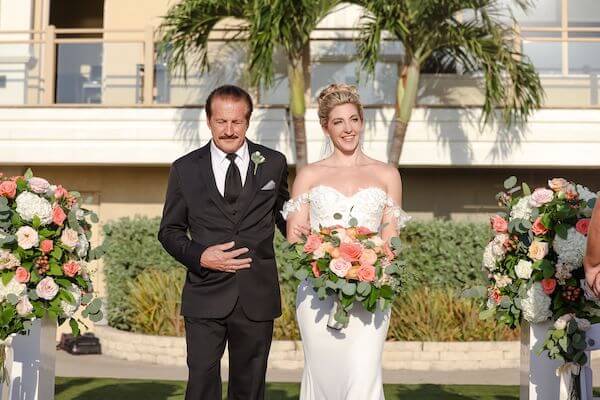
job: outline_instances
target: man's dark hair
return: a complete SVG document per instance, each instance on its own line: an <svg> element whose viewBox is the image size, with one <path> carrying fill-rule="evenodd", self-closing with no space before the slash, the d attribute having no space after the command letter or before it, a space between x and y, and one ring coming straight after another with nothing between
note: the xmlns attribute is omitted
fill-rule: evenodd
<svg viewBox="0 0 600 400"><path fill-rule="evenodd" d="M209 95L206 100L205 109L208 119L210 119L212 114L212 110L211 108L213 99L218 97L222 98L226 98L245 101L248 107L248 112L246 117L249 122L253 109L252 99L249 93L243 89L237 86L233 85L223 85L213 90Z"/></svg>

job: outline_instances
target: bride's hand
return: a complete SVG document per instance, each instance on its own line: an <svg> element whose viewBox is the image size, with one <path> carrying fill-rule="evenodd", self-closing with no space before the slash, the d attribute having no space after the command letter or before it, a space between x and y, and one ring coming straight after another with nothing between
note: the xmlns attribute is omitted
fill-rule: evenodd
<svg viewBox="0 0 600 400"><path fill-rule="evenodd" d="M310 226L306 224L298 224L293 227L293 231L295 236L297 237L308 236L310 233Z"/></svg>

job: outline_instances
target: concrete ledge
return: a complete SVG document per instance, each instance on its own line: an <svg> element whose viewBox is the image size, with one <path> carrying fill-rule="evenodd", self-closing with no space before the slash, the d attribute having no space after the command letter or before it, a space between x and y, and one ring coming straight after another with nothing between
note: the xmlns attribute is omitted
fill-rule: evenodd
<svg viewBox="0 0 600 400"><path fill-rule="evenodd" d="M519 368L519 342L390 342L385 343L382 363L384 370L451 371L508 368ZM186 366L186 349L185 338L146 335L122 331L107 326L95 326L95 333L100 338L104 354L124 360L149 362L163 365ZM269 359L269 368L294 370L303 368L303 353L301 341L273 341ZM228 368L227 349L221 363L223 368Z"/></svg>

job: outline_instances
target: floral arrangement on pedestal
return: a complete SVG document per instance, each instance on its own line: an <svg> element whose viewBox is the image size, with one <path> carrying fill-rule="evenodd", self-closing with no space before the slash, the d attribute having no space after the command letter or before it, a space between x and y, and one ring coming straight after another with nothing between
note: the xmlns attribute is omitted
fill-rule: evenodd
<svg viewBox="0 0 600 400"><path fill-rule="evenodd" d="M102 249L90 247L91 224L98 222L98 218L93 212L82 207L81 195L77 192L68 190L59 185L50 184L46 179L35 177L29 169L24 176L9 177L0 174L0 340L5 341L10 335L26 333L34 319L49 317L61 324L68 321L74 335L78 335L83 322L74 315L82 307L81 316L95 322L102 320L101 300L94 297L89 265L88 263L103 256Z"/></svg>
<svg viewBox="0 0 600 400"><path fill-rule="evenodd" d="M540 187L532 191L525 182L518 186L516 177L510 177L504 183L504 190L497 195L498 204L505 210L491 217L491 225L494 235L483 253L483 268L489 279L487 289L487 303L480 316L484 319L493 317L499 322L514 328L523 320L533 323L539 323L550 320L556 321L547 338L537 349L539 353L547 351L550 358L563 360L565 364L558 370L562 374L578 374L580 366L586 364L585 347L585 332L592 322L600 321L600 306L587 294L583 268L589 222L597 195L584 186L559 178L549 179L547 187ZM568 380L570 398L577 398L577 385L570 385L576 380Z"/></svg>

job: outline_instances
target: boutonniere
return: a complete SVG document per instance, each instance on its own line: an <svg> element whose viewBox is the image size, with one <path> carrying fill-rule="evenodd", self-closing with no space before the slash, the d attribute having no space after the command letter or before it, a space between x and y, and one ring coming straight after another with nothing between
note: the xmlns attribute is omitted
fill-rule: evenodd
<svg viewBox="0 0 600 400"><path fill-rule="evenodd" d="M257 151L253 153L252 152L251 159L254 164L254 175L256 175L257 169L259 165L266 161L265 157L258 151Z"/></svg>

